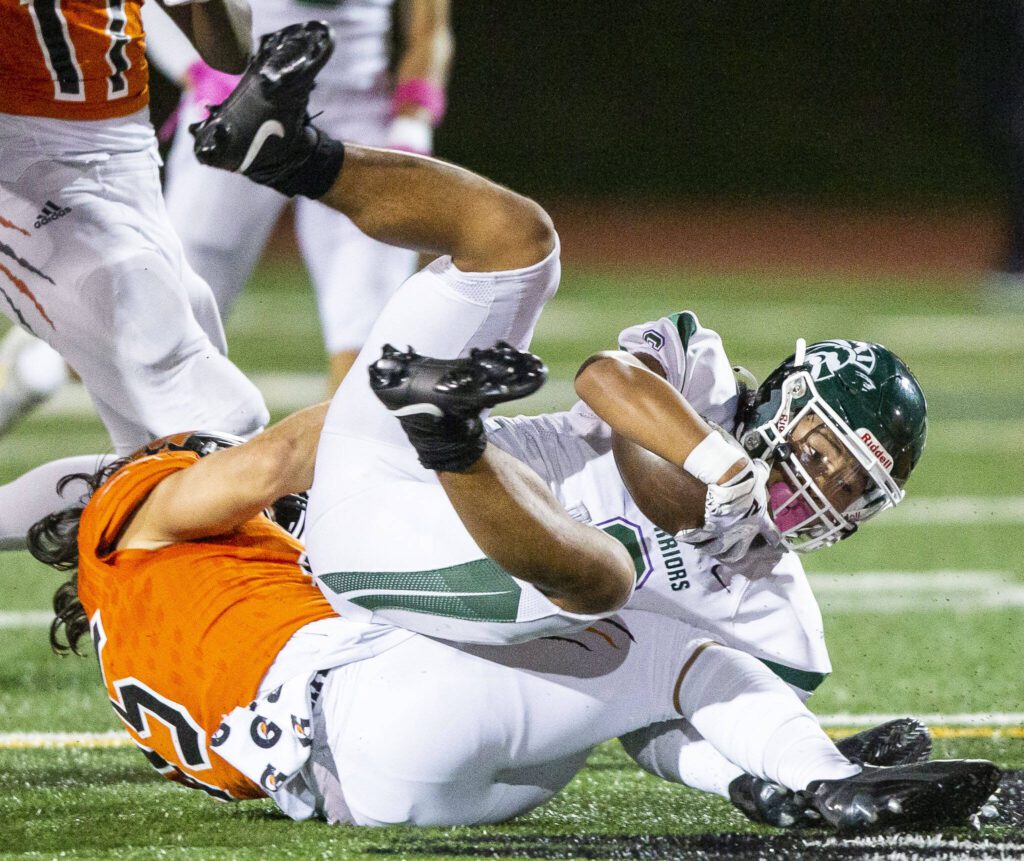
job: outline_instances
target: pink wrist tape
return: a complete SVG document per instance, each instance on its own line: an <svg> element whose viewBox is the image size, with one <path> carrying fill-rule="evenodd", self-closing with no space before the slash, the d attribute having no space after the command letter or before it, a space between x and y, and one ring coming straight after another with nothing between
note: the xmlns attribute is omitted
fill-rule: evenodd
<svg viewBox="0 0 1024 861"><path fill-rule="evenodd" d="M444 90L426 79L418 78L402 82L397 85L393 93L391 101L391 109L394 116L403 106L413 105L425 108L429 112L432 125L436 126L441 122L446 110L446 98Z"/></svg>
<svg viewBox="0 0 1024 861"><path fill-rule="evenodd" d="M224 101L232 92L240 80L240 76L224 73L214 69L201 60L196 60L189 68L186 73L191 90L191 97L199 105L206 108Z"/></svg>
<svg viewBox="0 0 1024 861"><path fill-rule="evenodd" d="M233 91L242 76L218 72L200 59L196 59L186 70L187 85L178 104L159 129L158 138L162 143L170 140L175 132L183 106L194 104L204 109L202 113L204 120L209 114L209 107L222 103Z"/></svg>

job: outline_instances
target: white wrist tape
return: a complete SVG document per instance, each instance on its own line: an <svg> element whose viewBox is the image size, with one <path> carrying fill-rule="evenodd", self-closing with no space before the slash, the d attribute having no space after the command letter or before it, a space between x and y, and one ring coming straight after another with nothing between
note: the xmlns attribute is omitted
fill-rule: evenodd
<svg viewBox="0 0 1024 861"><path fill-rule="evenodd" d="M730 467L746 456L738 446L731 443L718 431L713 431L693 449L683 464L683 469L705 484L710 485L715 484Z"/></svg>

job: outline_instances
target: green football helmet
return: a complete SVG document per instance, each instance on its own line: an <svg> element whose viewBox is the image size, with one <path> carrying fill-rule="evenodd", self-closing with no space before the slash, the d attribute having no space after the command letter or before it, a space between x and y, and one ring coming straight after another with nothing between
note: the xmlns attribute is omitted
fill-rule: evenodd
<svg viewBox="0 0 1024 861"><path fill-rule="evenodd" d="M793 355L771 373L740 413L737 436L751 457L759 457L774 465L768 488L773 517L787 547L802 552L828 546L852 534L862 522L902 501L905 483L924 450L927 424L925 396L907 366L886 347L861 341L829 340L807 346L801 338Z"/></svg>

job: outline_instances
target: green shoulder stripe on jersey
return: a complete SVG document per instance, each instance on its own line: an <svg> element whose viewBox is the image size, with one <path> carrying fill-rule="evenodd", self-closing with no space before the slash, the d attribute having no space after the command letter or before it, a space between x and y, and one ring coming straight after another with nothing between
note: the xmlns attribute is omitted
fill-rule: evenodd
<svg viewBox="0 0 1024 861"><path fill-rule="evenodd" d="M492 560L484 558L440 569L408 572L339 572L322 575L318 579L336 593L363 592L348 599L357 605L371 610L398 609L467 620L493 622L516 622L522 589L509 574Z"/></svg>
<svg viewBox="0 0 1024 861"><path fill-rule="evenodd" d="M681 339L684 350L688 348L688 342L691 336L696 332L697 326L697 320L691 312L687 311L669 315L669 319L675 324L678 333Z"/></svg>
<svg viewBox="0 0 1024 861"><path fill-rule="evenodd" d="M826 679L828 674L796 669L762 658L758 659L781 679L789 684L808 692L813 692Z"/></svg>

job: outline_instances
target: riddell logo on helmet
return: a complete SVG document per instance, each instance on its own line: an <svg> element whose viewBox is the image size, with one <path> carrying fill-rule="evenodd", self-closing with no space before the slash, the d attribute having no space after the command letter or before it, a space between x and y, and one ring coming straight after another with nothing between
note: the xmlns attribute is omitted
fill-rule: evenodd
<svg viewBox="0 0 1024 861"><path fill-rule="evenodd" d="M871 453L880 463L887 472L890 472L894 464L894 460L881 443L867 429L861 428L856 431L858 437L866 446Z"/></svg>

